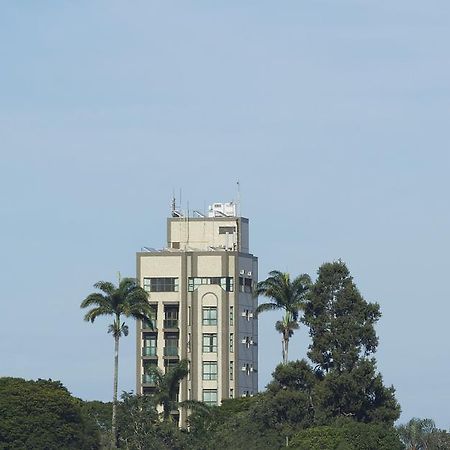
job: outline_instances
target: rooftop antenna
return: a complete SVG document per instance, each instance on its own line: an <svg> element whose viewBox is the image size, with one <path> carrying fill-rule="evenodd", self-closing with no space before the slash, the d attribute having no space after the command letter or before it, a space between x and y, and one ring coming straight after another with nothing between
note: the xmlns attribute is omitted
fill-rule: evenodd
<svg viewBox="0 0 450 450"><path fill-rule="evenodd" d="M240 187L240 183L238 178L237 183L237 216L240 217L241 215L241 202Z"/></svg>
<svg viewBox="0 0 450 450"><path fill-rule="evenodd" d="M171 210L172 208L171 215L173 217L183 217L183 215L181 211L177 210L176 205L176 201L174 193L173 195L171 205Z"/></svg>
<svg viewBox="0 0 450 450"><path fill-rule="evenodd" d="M171 208L172 214L176 209L176 200L174 192L173 191L171 204Z"/></svg>

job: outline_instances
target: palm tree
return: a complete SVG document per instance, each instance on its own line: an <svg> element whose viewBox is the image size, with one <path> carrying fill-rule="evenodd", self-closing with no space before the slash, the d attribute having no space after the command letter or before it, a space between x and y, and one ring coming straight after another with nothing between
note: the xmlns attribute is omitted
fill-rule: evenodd
<svg viewBox="0 0 450 450"><path fill-rule="evenodd" d="M293 320L291 312L286 312L282 320L277 321L275 325L275 329L282 335L282 351L283 363L287 365L288 359L288 348L289 340L293 335L295 329L296 331L299 327L298 321Z"/></svg>
<svg viewBox="0 0 450 450"><path fill-rule="evenodd" d="M405 445L407 450L427 450L433 448L432 443L433 438L438 430L437 429L433 420L431 419L426 419L412 418L408 423L398 426L397 429L400 438Z"/></svg>
<svg viewBox="0 0 450 450"><path fill-rule="evenodd" d="M259 305L255 312L257 315L261 312L280 309L284 311L284 315L281 321L277 321L275 327L282 335L282 348L283 364L288 363L288 348L289 340L292 336L294 331L299 328L298 321L299 311L304 308L305 298L306 294L310 288L311 282L309 275L305 274L300 275L291 282L289 273L285 273L278 271L271 271L268 278L258 283L255 292L256 296L261 295L270 299L270 301Z"/></svg>
<svg viewBox="0 0 450 450"><path fill-rule="evenodd" d="M98 316L113 316L114 322L108 326L108 333L112 334L115 342L114 359L113 405L112 412L112 446L114 449L117 445L117 421L116 417L117 411L118 369L119 340L122 335L128 336L128 326L122 321L121 317L129 317L142 320L152 318L153 311L149 305L147 292L139 286L136 280L132 278L125 278L120 280L117 288L112 282L99 281L93 286L102 292L93 292L83 300L80 306L82 308L93 307L84 315L84 320L89 321L93 323Z"/></svg>
<svg viewBox="0 0 450 450"><path fill-rule="evenodd" d="M169 368L165 374L157 366L149 367L148 374L152 379L156 387L153 395L156 404L162 406L163 410L163 420L171 420L171 412L177 410L179 406L189 406L190 401L178 402L179 385L182 379L183 379L188 375L189 371L188 367L190 362L186 359L183 359L173 366Z"/></svg>

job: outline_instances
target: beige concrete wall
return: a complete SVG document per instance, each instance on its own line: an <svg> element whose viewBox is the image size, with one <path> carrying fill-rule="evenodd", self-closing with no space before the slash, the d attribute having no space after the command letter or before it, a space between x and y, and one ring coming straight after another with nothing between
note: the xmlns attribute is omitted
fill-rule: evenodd
<svg viewBox="0 0 450 450"><path fill-rule="evenodd" d="M191 219L183 218L169 219L168 224L168 248L174 248L173 242L178 243L180 249L187 251L191 250L196 251L207 251L213 248L220 248L238 251L240 246L240 251L245 252L249 252L248 237L248 219L235 218L217 218ZM231 227L236 231L226 234L219 234L220 227Z"/></svg>
<svg viewBox="0 0 450 450"><path fill-rule="evenodd" d="M198 256L197 263L197 272L199 277L216 277L222 275L222 259L219 253L215 255L204 255Z"/></svg>
<svg viewBox="0 0 450 450"><path fill-rule="evenodd" d="M140 258L141 283L144 277L180 277L181 273L181 259L180 255L171 255L156 253L157 254L148 253Z"/></svg>

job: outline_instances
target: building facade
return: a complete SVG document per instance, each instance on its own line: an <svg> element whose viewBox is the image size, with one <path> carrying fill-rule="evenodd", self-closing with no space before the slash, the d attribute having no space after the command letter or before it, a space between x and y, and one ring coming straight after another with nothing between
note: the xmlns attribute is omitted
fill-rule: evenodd
<svg viewBox="0 0 450 450"><path fill-rule="evenodd" d="M153 326L144 322L137 322L137 393L143 394L150 393L155 386L149 371L150 366L157 366L164 372L181 359L189 360L189 375L180 385L179 400L199 400L211 405L219 405L223 399L252 395L257 392L258 380L257 370L258 360L258 325L254 312L258 303L252 292L257 279L258 264L257 258L249 252L249 220L236 215L236 207L233 203L212 205L207 217L184 217L174 209L167 221L167 247L160 251L150 249L137 253L137 277L141 284L149 293L149 300L154 309L155 315ZM181 411L180 423L185 424L185 412Z"/></svg>

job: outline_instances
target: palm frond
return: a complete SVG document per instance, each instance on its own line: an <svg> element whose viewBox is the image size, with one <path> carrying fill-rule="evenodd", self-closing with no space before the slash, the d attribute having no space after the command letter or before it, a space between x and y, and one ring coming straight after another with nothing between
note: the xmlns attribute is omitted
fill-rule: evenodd
<svg viewBox="0 0 450 450"><path fill-rule="evenodd" d="M116 319L113 323L108 326L108 333L112 333L114 337L119 337L119 339L122 335L127 336L129 331L128 327L124 322L121 324Z"/></svg>
<svg viewBox="0 0 450 450"><path fill-rule="evenodd" d="M100 307L94 308L92 309L85 314L84 319L86 321L94 322L97 317L111 315L111 309L108 307L98 306Z"/></svg>
<svg viewBox="0 0 450 450"><path fill-rule="evenodd" d="M291 338L295 330L299 329L299 323L295 321L285 322L282 319L281 321L277 321L275 324L275 329L280 333L288 333Z"/></svg>
<svg viewBox="0 0 450 450"><path fill-rule="evenodd" d="M99 306L105 306L109 303L107 297L106 298L103 294L97 293L91 293L84 299L80 305L81 308L86 308L86 307L94 305Z"/></svg>
<svg viewBox="0 0 450 450"><path fill-rule="evenodd" d="M299 275L291 282L289 273L285 273L275 270L270 272L268 278L258 283L256 289L257 295L265 296L271 300L271 303L266 303L257 308L257 313L270 310L278 309L282 309L290 312L294 321L297 321L300 310L304 309L305 299L306 295L310 288L311 284L310 277L306 274Z"/></svg>
<svg viewBox="0 0 450 450"><path fill-rule="evenodd" d="M147 368L146 373L147 374L153 377L158 388L159 387L160 387L164 378L164 374L160 368L156 366L151 366Z"/></svg>
<svg viewBox="0 0 450 450"><path fill-rule="evenodd" d="M113 294L116 289L115 285L113 283L104 281L100 281L94 284L94 286L95 288L100 290L106 294L110 296Z"/></svg>
<svg viewBox="0 0 450 450"><path fill-rule="evenodd" d="M166 375L167 384L168 392L172 392L176 390L181 380L186 377L189 371L188 366L189 362L185 358L177 364L168 371Z"/></svg>
<svg viewBox="0 0 450 450"><path fill-rule="evenodd" d="M211 414L212 408L203 402L202 401L192 400L186 400L178 403L180 407L190 409L196 412L203 412L209 414L207 415Z"/></svg>
<svg viewBox="0 0 450 450"><path fill-rule="evenodd" d="M120 292L121 296L126 297L139 286L136 279L134 278L126 277L128 278L123 278L120 282L117 291Z"/></svg>
<svg viewBox="0 0 450 450"><path fill-rule="evenodd" d="M256 316L260 314L262 312L268 311L272 311L280 309L281 307L275 303L261 303L256 309L254 313Z"/></svg>

